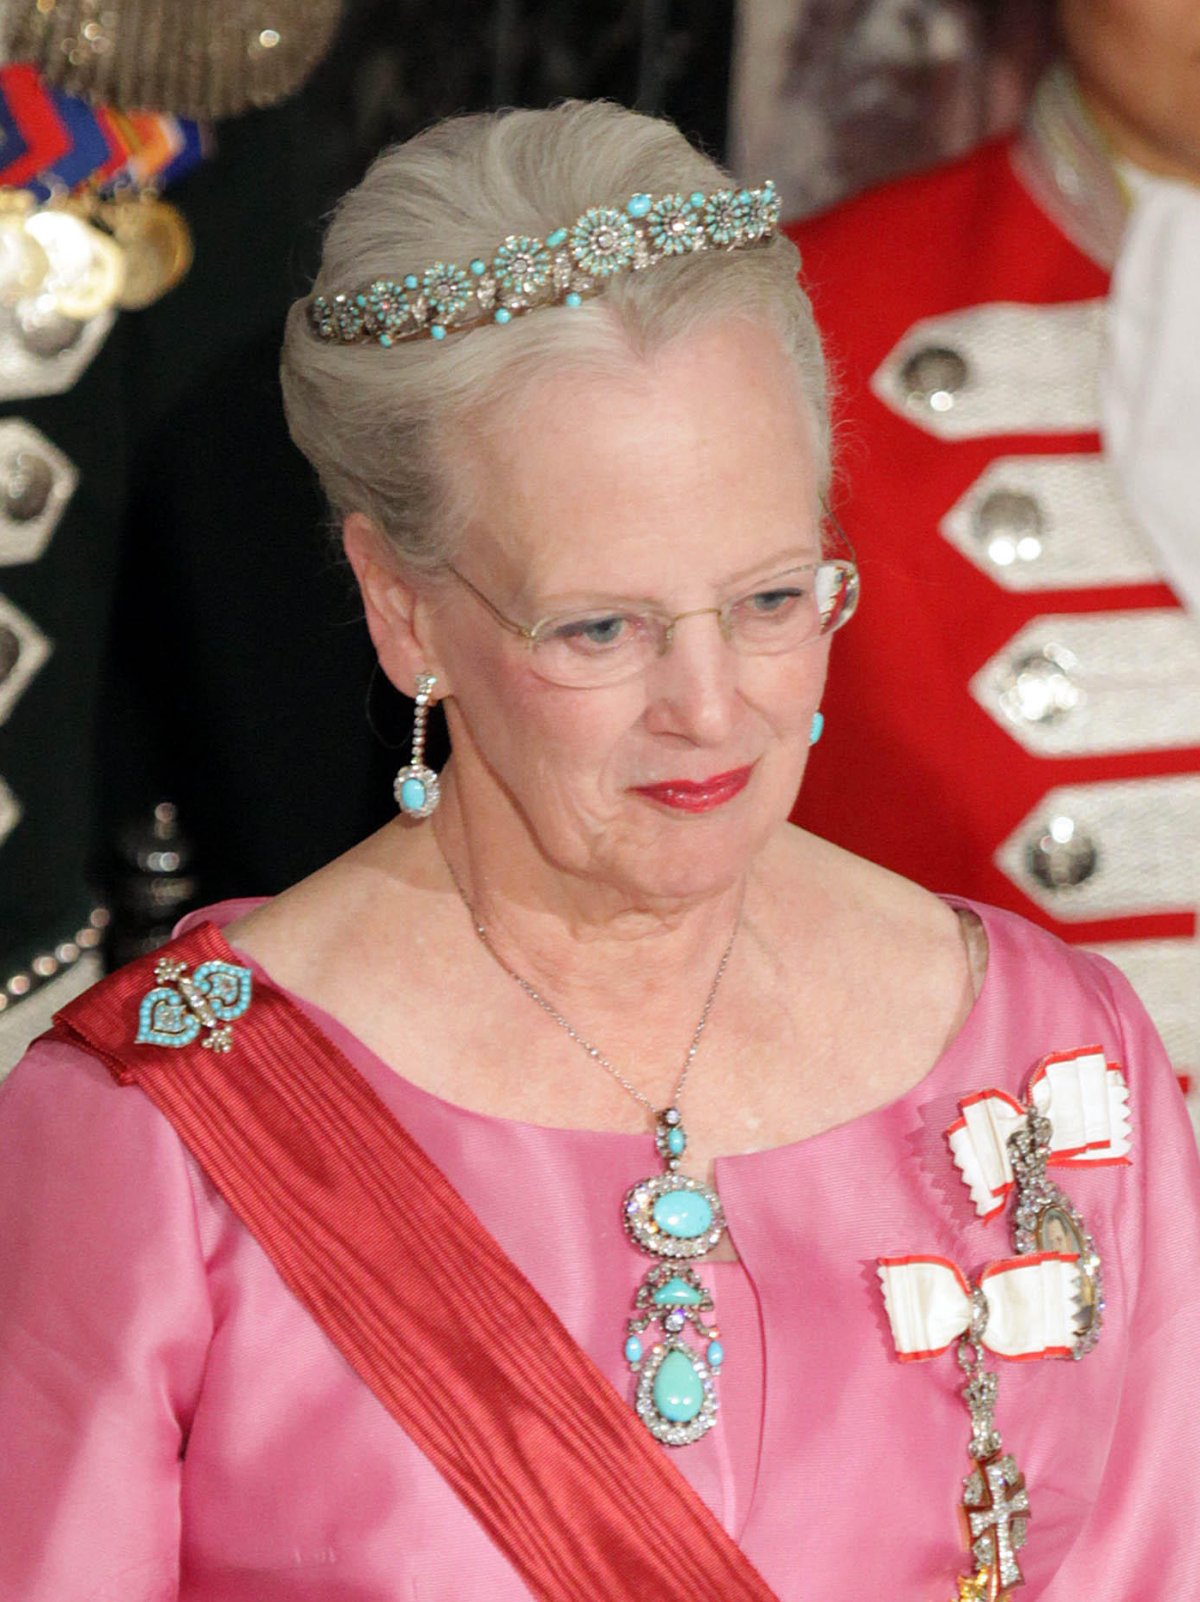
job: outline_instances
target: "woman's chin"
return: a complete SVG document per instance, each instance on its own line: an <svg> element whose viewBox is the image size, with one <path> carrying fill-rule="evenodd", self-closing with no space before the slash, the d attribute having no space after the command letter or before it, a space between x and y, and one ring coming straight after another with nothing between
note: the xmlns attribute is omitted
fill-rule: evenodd
<svg viewBox="0 0 1200 1602"><path fill-rule="evenodd" d="M750 787L728 803L711 810L693 811L646 803L650 813L637 831L640 849L636 854L639 878L663 886L663 892L686 896L715 892L740 882L766 845L786 823L792 793L767 796L762 787L756 795Z"/></svg>
<svg viewBox="0 0 1200 1602"><path fill-rule="evenodd" d="M610 862L607 874L612 885L623 885L634 900L685 903L705 900L727 892L742 883L764 840L749 840L742 830L723 839L698 830L688 832L690 838L661 841L653 848Z"/></svg>

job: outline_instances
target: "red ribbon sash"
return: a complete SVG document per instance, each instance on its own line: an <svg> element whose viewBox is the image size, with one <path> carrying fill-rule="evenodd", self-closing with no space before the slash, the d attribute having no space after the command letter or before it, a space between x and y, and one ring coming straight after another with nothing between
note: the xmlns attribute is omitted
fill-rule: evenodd
<svg viewBox="0 0 1200 1602"><path fill-rule="evenodd" d="M154 984L154 963L163 954L187 963L237 959L213 924L208 924L100 983L57 1014L57 1032L100 1057L120 1084L137 1084L169 1119L226 1201L267 1252L285 1283L476 1517L536 1595L550 1602L668 1602L776 1602L773 1593L643 1426L451 1185L344 1056L281 991L257 978L251 1008L235 1025L232 1052L134 1044L140 1000Z"/></svg>

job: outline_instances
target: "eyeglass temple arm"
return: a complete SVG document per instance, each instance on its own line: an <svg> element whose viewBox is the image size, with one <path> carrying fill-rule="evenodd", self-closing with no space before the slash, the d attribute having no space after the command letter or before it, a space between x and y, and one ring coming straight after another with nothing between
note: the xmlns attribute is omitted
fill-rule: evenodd
<svg viewBox="0 0 1200 1602"><path fill-rule="evenodd" d="M447 563L446 568L476 599L503 628L531 644L535 637L533 630L512 620L502 613L488 597L484 594L452 564Z"/></svg>

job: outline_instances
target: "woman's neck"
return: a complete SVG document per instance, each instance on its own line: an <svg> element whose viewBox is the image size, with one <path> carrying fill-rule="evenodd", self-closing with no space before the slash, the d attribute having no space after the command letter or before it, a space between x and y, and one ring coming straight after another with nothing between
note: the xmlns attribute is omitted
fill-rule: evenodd
<svg viewBox="0 0 1200 1602"><path fill-rule="evenodd" d="M670 994L677 1012L679 997L695 991L699 1000L741 915L746 887L741 877L703 895L677 897L645 895L632 885L591 878L550 863L524 828L490 810L485 817L473 814L450 777L431 835L472 921L486 930L486 942L503 964L568 1012L572 1003L592 1014L628 1005L645 1009L657 994Z"/></svg>

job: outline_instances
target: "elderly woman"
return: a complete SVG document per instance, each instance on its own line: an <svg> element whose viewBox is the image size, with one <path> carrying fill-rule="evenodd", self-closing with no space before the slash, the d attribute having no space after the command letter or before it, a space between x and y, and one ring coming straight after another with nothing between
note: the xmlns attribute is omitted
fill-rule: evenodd
<svg viewBox="0 0 1200 1602"><path fill-rule="evenodd" d="M188 922L164 957L122 970L68 1010L3 1090L0 1593L25 1602L174 1598L208 1602L460 1602L462 1598L995 1599L1025 1579L1046 1602L1186 1593L1190 1581L1188 1448L1199 1444L1185 1320L1200 1263L1198 1167L1176 1089L1140 1007L1116 972L1007 915L936 898L785 823L816 736L831 633L854 609L855 566L821 511L830 468L821 351L769 187L740 191L668 126L599 104L448 122L381 158L332 221L316 296L292 313L283 363L288 416L335 509L384 673L417 701L415 750L397 777L398 821L270 904L222 906ZM439 774L424 761L425 717L439 706L454 754Z"/></svg>

